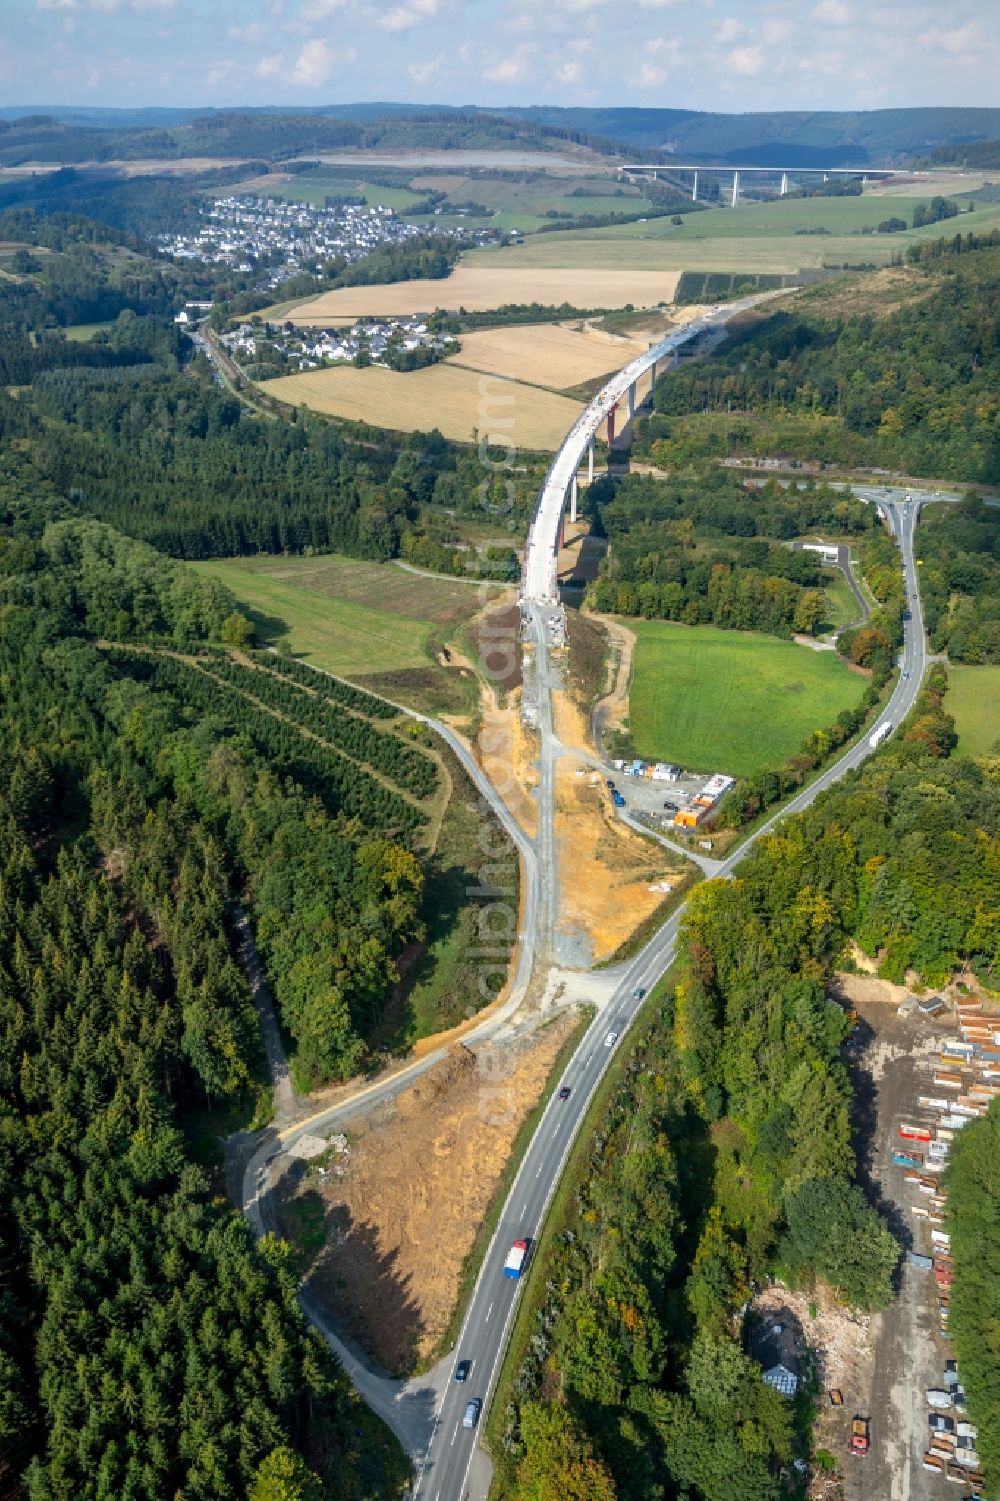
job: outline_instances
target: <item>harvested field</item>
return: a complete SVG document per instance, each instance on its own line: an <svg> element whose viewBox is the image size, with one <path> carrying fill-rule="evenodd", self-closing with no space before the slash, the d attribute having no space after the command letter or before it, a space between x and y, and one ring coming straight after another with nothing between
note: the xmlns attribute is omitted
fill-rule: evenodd
<svg viewBox="0 0 1000 1501"><path fill-rule="evenodd" d="M557 256L540 267L523 268L508 259L491 264L489 251L482 253L487 257L476 264L462 263L445 279L340 288L298 305L288 316L297 325L323 324L333 316L400 315L443 308L483 311L509 304L569 305L583 309L620 308L629 303L642 307L672 301L678 277L676 271L648 269L638 271L617 267L597 269L584 257L570 268L564 267ZM541 237L562 240L563 235Z"/></svg>
<svg viewBox="0 0 1000 1501"><path fill-rule="evenodd" d="M579 415L580 405L554 393L485 375L444 363L403 374L380 367L321 369L263 382L261 389L287 403L306 405L320 411L398 431L425 431L436 428L447 438L461 442L473 442L478 435L488 436L490 441L531 450L554 451Z"/></svg>
<svg viewBox="0 0 1000 1501"><path fill-rule="evenodd" d="M619 369L647 347L646 341L614 337L584 328L576 329L556 324L529 325L478 331L462 334L461 352L449 359L452 364L558 390L563 390Z"/></svg>
<svg viewBox="0 0 1000 1501"><path fill-rule="evenodd" d="M348 1151L334 1158L327 1177L312 1169L284 1197L283 1218L304 1252L311 1257L308 1283L342 1322L349 1335L383 1368L403 1374L430 1358L446 1329L459 1291L462 1266L500 1181L519 1125L541 1095L560 1050L577 1018L567 1013L515 1048L485 1048L478 1058L462 1044L378 1113L347 1124Z"/></svg>

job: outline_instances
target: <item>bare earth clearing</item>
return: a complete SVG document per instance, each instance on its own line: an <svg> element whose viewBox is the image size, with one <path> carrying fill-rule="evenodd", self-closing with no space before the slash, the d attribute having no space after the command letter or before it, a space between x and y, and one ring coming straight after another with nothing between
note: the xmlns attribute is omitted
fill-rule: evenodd
<svg viewBox="0 0 1000 1501"><path fill-rule="evenodd" d="M580 405L556 393L441 363L405 374L375 366L359 369L352 367L311 371L263 382L263 391L293 405L304 404L320 411L398 431L425 431L436 428L447 438L466 443L484 435L494 442L534 450L555 450L579 414Z"/></svg>
<svg viewBox="0 0 1000 1501"><path fill-rule="evenodd" d="M347 1124L348 1152L333 1155L328 1176L308 1168L296 1186L286 1189L282 1216L302 1246L318 1251L308 1276L310 1285L343 1322L348 1334L384 1369L403 1372L429 1358L447 1327L458 1293L462 1264L499 1183L519 1125L541 1094L560 1049L576 1022L569 1013L540 1030L530 1042L482 1049L478 1058L461 1045L382 1111Z"/></svg>
<svg viewBox="0 0 1000 1501"><path fill-rule="evenodd" d="M545 266L524 269L508 260L492 265L488 258L477 264L460 264L446 279L416 279L399 283L340 288L298 305L287 316L298 326L323 325L331 316L402 315L443 308L476 311L492 310L506 304L537 304L560 307L564 302L581 309L616 309L631 303L638 307L671 303L678 279L678 270L597 269L586 260L565 270L557 257ZM556 235L542 238L563 239Z"/></svg>
<svg viewBox="0 0 1000 1501"><path fill-rule="evenodd" d="M573 748L591 754L584 715L564 690L553 694L555 729L560 742L569 750L556 764L555 823L560 880L558 933L571 950L564 962L591 964L610 957L644 920L666 900L690 867L681 855L676 855L635 833L613 816L603 775L571 754Z"/></svg>

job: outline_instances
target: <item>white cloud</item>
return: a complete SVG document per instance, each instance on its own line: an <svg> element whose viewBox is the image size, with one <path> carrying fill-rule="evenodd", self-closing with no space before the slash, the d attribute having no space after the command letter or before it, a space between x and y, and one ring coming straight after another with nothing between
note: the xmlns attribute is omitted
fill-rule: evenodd
<svg viewBox="0 0 1000 1501"><path fill-rule="evenodd" d="M766 45L773 46L787 41L794 33L796 29L794 21L776 17L764 20L760 29L761 38Z"/></svg>
<svg viewBox="0 0 1000 1501"><path fill-rule="evenodd" d="M251 45L257 45L262 41L266 33L266 29L261 22L250 22L245 25L231 25L227 27L226 35L231 39Z"/></svg>
<svg viewBox="0 0 1000 1501"><path fill-rule="evenodd" d="M801 58L798 65L800 72L807 75L830 77L841 76L848 61L842 52L834 50L813 49Z"/></svg>
<svg viewBox="0 0 1000 1501"><path fill-rule="evenodd" d="M725 17L720 22L715 31L714 36L717 43L722 44L728 44L737 40L742 36L746 29L743 23L734 17Z"/></svg>
<svg viewBox="0 0 1000 1501"><path fill-rule="evenodd" d="M520 81L526 76L531 50L528 46L521 46L508 56L482 70L481 76L484 81L496 83L509 84Z"/></svg>
<svg viewBox="0 0 1000 1501"><path fill-rule="evenodd" d="M144 14L159 10L170 10L176 7L177 0L36 0L36 7L38 11L110 13L131 12L138 14Z"/></svg>
<svg viewBox="0 0 1000 1501"><path fill-rule="evenodd" d="M640 10L658 10L670 8L679 3L679 0L638 0L638 6Z"/></svg>
<svg viewBox="0 0 1000 1501"><path fill-rule="evenodd" d="M301 15L302 19L309 22L321 21L342 10L346 4L346 0L310 0L302 9Z"/></svg>
<svg viewBox="0 0 1000 1501"><path fill-rule="evenodd" d="M641 88L647 88L659 86L666 81L668 74L667 69L645 61L640 68L636 81Z"/></svg>
<svg viewBox="0 0 1000 1501"><path fill-rule="evenodd" d="M762 71L764 64L762 48L758 45L753 45L733 49L724 60L723 71L742 77L754 77Z"/></svg>
<svg viewBox="0 0 1000 1501"><path fill-rule="evenodd" d="M335 58L326 40L312 38L305 43L288 76L291 83L307 88L316 88L325 83L333 73ZM348 61L347 55L342 55L341 61ZM357 55L353 54L351 60Z"/></svg>
<svg viewBox="0 0 1000 1501"><path fill-rule="evenodd" d="M920 35L918 39L921 45L932 51L943 52L953 57L970 58L975 54L988 50L993 51L994 47L983 33L978 23L973 21L956 28L932 28Z"/></svg>
<svg viewBox="0 0 1000 1501"><path fill-rule="evenodd" d="M433 80L441 70L446 60L445 54L442 53L433 58L415 62L409 65L408 70L409 76L420 86L425 86Z"/></svg>
<svg viewBox="0 0 1000 1501"><path fill-rule="evenodd" d="M852 19L851 7L843 0L819 0L811 12L812 19L822 23L840 26L849 24Z"/></svg>
<svg viewBox="0 0 1000 1501"><path fill-rule="evenodd" d="M208 69L205 76L206 83L211 87L215 87L229 79L238 69L239 64L233 59L222 59Z"/></svg>
<svg viewBox="0 0 1000 1501"><path fill-rule="evenodd" d="M261 58L254 69L255 76L261 79L267 79L281 76L283 67L283 54L276 54L272 56Z"/></svg>
<svg viewBox="0 0 1000 1501"><path fill-rule="evenodd" d="M583 65L579 59L573 58L566 61L557 69L556 76L557 81L566 85L575 85L582 81L583 71Z"/></svg>
<svg viewBox="0 0 1000 1501"><path fill-rule="evenodd" d="M681 41L679 37L661 37L649 39L645 45L645 51L660 57L666 66L678 66L684 59L684 55Z"/></svg>
<svg viewBox="0 0 1000 1501"><path fill-rule="evenodd" d="M391 32L402 32L413 28L436 17L440 9L440 0L404 0L402 3L375 17L375 23L380 29Z"/></svg>
<svg viewBox="0 0 1000 1501"><path fill-rule="evenodd" d="M303 46L299 54L290 64L286 65L284 53L279 53L261 58L254 69L255 77L264 80L278 78L296 87L308 89L318 88L325 84L333 74L335 68L349 65L357 61L357 50L340 48L335 52L325 40L311 37Z"/></svg>

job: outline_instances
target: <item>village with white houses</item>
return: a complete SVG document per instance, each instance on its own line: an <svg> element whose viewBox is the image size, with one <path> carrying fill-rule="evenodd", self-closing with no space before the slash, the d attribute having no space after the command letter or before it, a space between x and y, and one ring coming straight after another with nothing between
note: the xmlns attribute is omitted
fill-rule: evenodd
<svg viewBox="0 0 1000 1501"><path fill-rule="evenodd" d="M247 320L220 337L222 342L238 364L291 372L344 363L382 365L399 370L415 368L458 352L460 345L455 339L433 332L421 314L406 316L362 319L350 326L323 328L297 327L290 321L278 323Z"/></svg>
<svg viewBox="0 0 1000 1501"><path fill-rule="evenodd" d="M399 217L394 211L382 205L338 201L326 207L252 195L237 195L215 199L203 210L197 231L158 235L157 248L171 256L230 266L246 274L260 268L267 275L260 285L275 288L293 276L335 259L350 263L378 248L399 243L427 233L427 229ZM461 226L434 226L434 233L478 244L496 238L495 231Z"/></svg>

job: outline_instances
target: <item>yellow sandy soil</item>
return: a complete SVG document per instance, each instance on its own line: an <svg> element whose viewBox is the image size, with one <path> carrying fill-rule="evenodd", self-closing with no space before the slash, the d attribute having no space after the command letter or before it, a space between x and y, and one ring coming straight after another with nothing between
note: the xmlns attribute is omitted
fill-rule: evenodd
<svg viewBox="0 0 1000 1501"><path fill-rule="evenodd" d="M348 1152L325 1179L309 1176L298 1187L298 1196L320 1199L327 1241L308 1277L323 1299L349 1319L353 1336L388 1370L403 1370L431 1355L446 1328L458 1294L461 1266L499 1183L519 1124L539 1097L575 1018L566 1014L516 1049L494 1046L476 1056L460 1045L379 1114L359 1123Z"/></svg>
<svg viewBox="0 0 1000 1501"><path fill-rule="evenodd" d="M679 880L683 862L613 819L604 778L587 766L581 776L582 763L569 755L561 757L556 768L556 836L558 845L560 928L569 934L583 929L591 943L595 962L611 955L629 936L639 924L665 900L665 891L651 891L649 886L666 879ZM565 747L588 748L585 717L564 691L554 694L554 721L557 736Z"/></svg>
<svg viewBox="0 0 1000 1501"><path fill-rule="evenodd" d="M494 700L484 703L481 728L477 745L480 761L484 770L518 823L531 838L537 833L537 805L529 792L537 785L538 775L534 764L537 753L522 724L520 716L520 691L509 695L506 707L500 708Z"/></svg>

